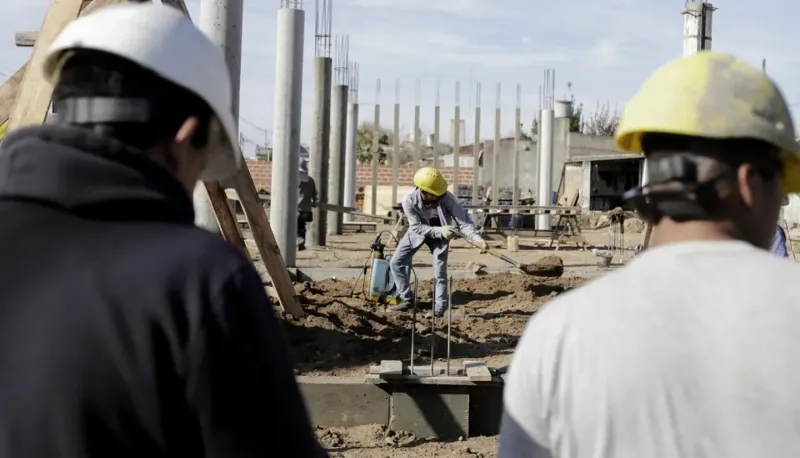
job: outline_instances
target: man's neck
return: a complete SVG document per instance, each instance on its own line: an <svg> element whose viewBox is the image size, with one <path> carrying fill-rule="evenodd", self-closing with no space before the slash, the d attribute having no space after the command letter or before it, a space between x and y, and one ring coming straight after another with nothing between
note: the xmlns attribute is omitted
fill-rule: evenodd
<svg viewBox="0 0 800 458"><path fill-rule="evenodd" d="M693 222L679 223L669 220L663 220L653 228L653 246L661 246L676 243L695 241L729 241L740 239L735 234L731 227L724 223L706 222Z"/></svg>

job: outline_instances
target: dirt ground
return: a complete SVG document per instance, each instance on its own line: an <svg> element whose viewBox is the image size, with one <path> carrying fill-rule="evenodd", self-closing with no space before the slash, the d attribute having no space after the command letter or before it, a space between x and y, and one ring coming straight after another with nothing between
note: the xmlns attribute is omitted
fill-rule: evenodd
<svg viewBox="0 0 800 458"><path fill-rule="evenodd" d="M379 425L364 426L347 428L317 428L317 436L332 458L423 458L446 457L482 458L495 457L497 453L497 437L475 437L456 442L433 442L420 439L408 433L391 431L387 427Z"/></svg>
<svg viewBox="0 0 800 458"><path fill-rule="evenodd" d="M353 279L328 279L321 282L298 284L296 288L308 316L302 319L286 316L286 327L294 355L296 371L302 375L333 375L348 376L365 375L372 364L379 364L381 360L410 360L413 314L387 312L384 306L364 300L360 284ZM451 358L457 368L464 359L484 360L489 366L502 368L506 366L529 317L549 299L584 282L583 277L542 278L505 273L466 279L454 280L452 297L453 307L451 330ZM430 364L432 336L431 320L423 316L431 307L432 281L421 281L418 293L420 311L416 317L415 364ZM446 355L447 320L447 316L436 320L434 357L443 362Z"/></svg>

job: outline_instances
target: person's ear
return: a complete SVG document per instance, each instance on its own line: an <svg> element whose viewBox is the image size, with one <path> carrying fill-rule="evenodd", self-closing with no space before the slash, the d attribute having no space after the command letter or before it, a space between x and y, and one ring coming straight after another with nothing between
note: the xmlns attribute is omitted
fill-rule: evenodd
<svg viewBox="0 0 800 458"><path fill-rule="evenodd" d="M190 146L191 140L197 131L199 126L199 122L198 118L192 116L192 117L187 118L176 133L174 140L176 144Z"/></svg>
<svg viewBox="0 0 800 458"><path fill-rule="evenodd" d="M757 205L758 200L764 191L763 186L763 182L760 176L756 171L751 164L745 163L739 166L736 171L736 179L738 187L738 191L741 199L745 206L751 208Z"/></svg>

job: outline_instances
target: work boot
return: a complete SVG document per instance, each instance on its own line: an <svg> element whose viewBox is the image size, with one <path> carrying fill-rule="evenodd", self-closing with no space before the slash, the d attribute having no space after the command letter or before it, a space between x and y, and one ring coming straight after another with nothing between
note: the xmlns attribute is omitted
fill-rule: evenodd
<svg viewBox="0 0 800 458"><path fill-rule="evenodd" d="M387 307L387 312L407 312L412 310L414 306L413 301L409 300L402 300L399 304L392 306Z"/></svg>
<svg viewBox="0 0 800 458"><path fill-rule="evenodd" d="M306 247L304 243L300 244L299 244L297 248L298 251L305 251L306 249Z"/></svg>
<svg viewBox="0 0 800 458"><path fill-rule="evenodd" d="M434 315L438 318L440 318L444 316L446 312L446 309L438 309L433 312L429 311L428 311L425 316L428 320L434 317Z"/></svg>

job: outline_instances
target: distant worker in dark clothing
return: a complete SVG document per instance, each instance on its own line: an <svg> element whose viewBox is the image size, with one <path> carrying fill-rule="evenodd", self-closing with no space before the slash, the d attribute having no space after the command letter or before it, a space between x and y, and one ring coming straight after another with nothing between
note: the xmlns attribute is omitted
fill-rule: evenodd
<svg viewBox="0 0 800 458"><path fill-rule="evenodd" d="M325 455L315 438L296 383L281 328L252 263L240 251L217 236L194 226L191 193L198 179L217 180L230 175L240 163L228 70L217 48L176 9L147 2L107 7L70 23L54 41L45 60L44 73L54 85L53 100L60 124L25 128L7 134L0 149L0 246L3 259L0 277L0 458L265 457L316 457Z"/></svg>
<svg viewBox="0 0 800 458"><path fill-rule="evenodd" d="M298 214L297 230L298 246L299 251L305 250L305 243L307 227L307 223L312 222L313 218L312 208L318 202L318 195L315 180L309 176L308 160L301 157L299 171L300 176L299 185Z"/></svg>

